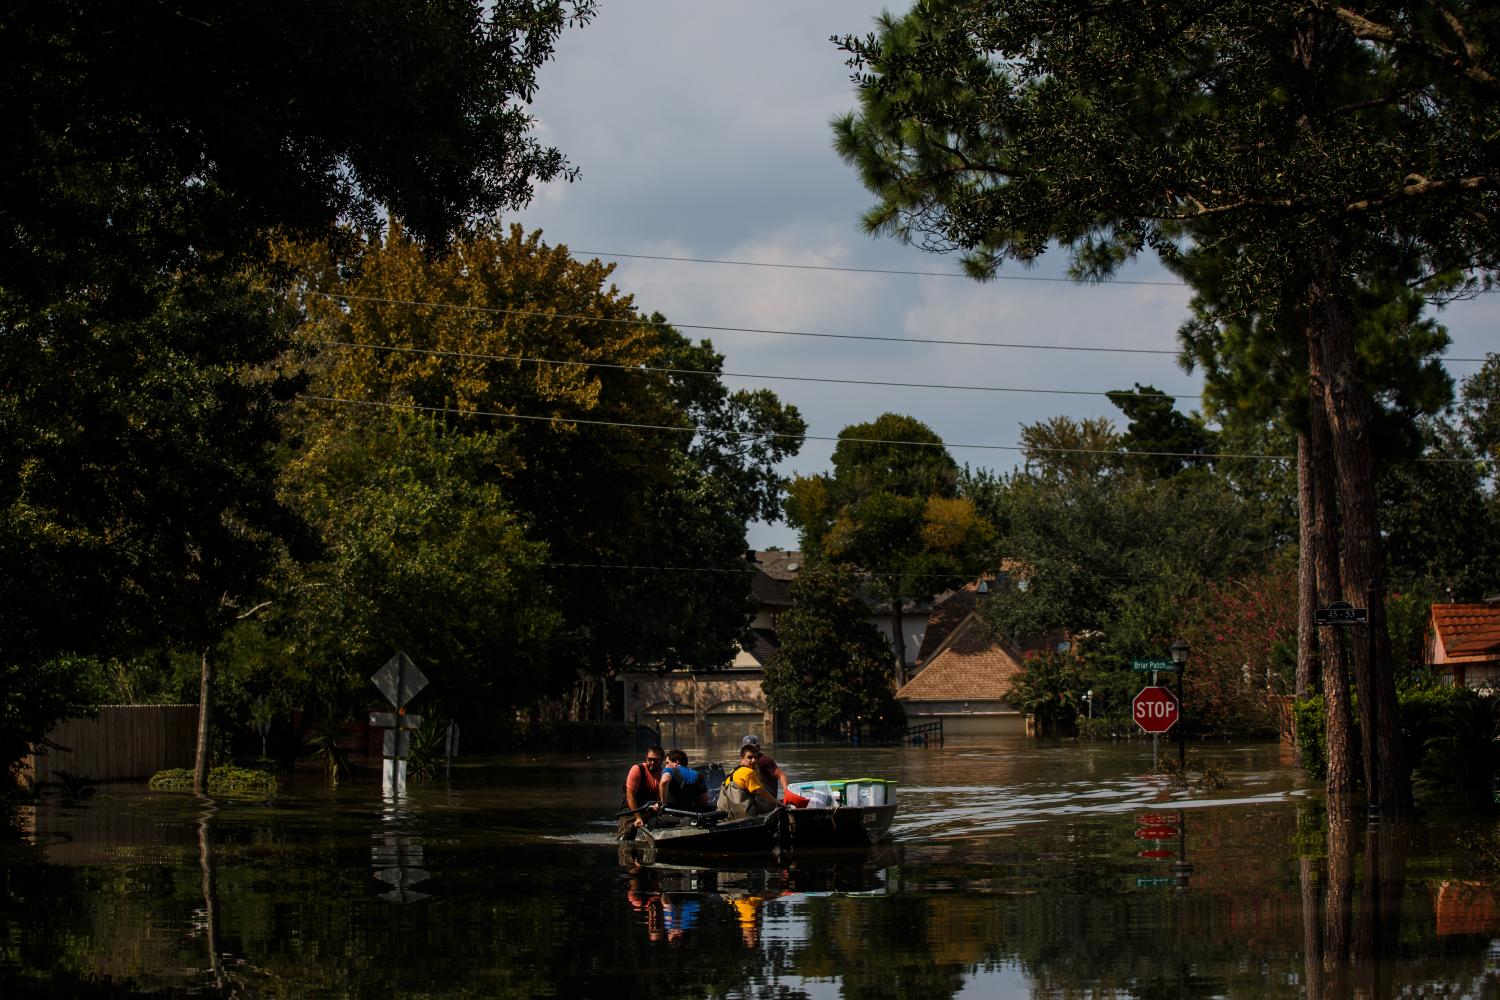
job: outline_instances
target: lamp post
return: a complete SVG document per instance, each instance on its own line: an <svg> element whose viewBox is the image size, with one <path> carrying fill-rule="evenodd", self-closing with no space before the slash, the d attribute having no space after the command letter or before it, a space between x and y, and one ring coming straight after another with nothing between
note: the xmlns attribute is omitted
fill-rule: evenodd
<svg viewBox="0 0 1500 1000"><path fill-rule="evenodd" d="M1091 689L1086 691L1085 697L1087 708L1087 716L1090 720L1092 717L1092 703L1093 693Z"/></svg>
<svg viewBox="0 0 1500 1000"><path fill-rule="evenodd" d="M1185 720L1182 716L1185 712L1185 668L1190 650L1189 644L1181 639L1176 639L1168 649L1177 672L1177 695L1179 702L1178 737L1179 747L1179 764L1181 771L1185 775Z"/></svg>

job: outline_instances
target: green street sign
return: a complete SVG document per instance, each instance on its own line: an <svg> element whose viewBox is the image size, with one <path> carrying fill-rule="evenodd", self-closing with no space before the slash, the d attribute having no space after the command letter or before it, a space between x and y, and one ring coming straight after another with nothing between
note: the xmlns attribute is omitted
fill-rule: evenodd
<svg viewBox="0 0 1500 1000"><path fill-rule="evenodd" d="M1132 661L1132 668L1137 671L1171 671L1177 668L1171 660L1161 659L1139 659Z"/></svg>
<svg viewBox="0 0 1500 1000"><path fill-rule="evenodd" d="M1171 877L1137 877L1136 882L1137 888L1149 888L1170 886L1174 885L1176 880Z"/></svg>

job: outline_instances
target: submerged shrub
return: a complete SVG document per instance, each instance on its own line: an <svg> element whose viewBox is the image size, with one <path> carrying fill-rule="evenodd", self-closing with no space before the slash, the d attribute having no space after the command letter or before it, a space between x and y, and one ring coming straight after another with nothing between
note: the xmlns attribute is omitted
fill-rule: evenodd
<svg viewBox="0 0 1500 1000"><path fill-rule="evenodd" d="M275 774L263 770L239 767L232 765L223 765L210 770L207 783L208 794L224 796L266 797L273 796L279 788L279 781ZM176 768L157 772L148 782L148 786L152 791L192 792L194 774L192 769Z"/></svg>

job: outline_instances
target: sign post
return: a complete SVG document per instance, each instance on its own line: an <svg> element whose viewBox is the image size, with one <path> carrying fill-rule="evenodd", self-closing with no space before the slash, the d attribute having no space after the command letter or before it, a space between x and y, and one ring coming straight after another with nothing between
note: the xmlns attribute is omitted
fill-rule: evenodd
<svg viewBox="0 0 1500 1000"><path fill-rule="evenodd" d="M406 715L405 705L428 684L428 680L404 652L398 652L370 678L395 709L395 713L375 712L370 713L370 725L386 729L383 744L383 794L399 799L404 796L406 785L406 758L409 750L410 732L421 725L421 716Z"/></svg>

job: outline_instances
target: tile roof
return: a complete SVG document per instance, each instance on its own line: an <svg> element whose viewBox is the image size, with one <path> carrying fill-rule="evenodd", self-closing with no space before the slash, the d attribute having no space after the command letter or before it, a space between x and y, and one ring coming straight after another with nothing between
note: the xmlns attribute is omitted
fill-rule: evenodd
<svg viewBox="0 0 1500 1000"><path fill-rule="evenodd" d="M1435 604L1431 608L1431 622L1448 656L1491 656L1500 654L1500 605L1485 603Z"/></svg>
<svg viewBox="0 0 1500 1000"><path fill-rule="evenodd" d="M757 571L752 580L752 591L757 601L763 605L791 606L789 587L801 568L803 560L799 551L764 550L760 551L750 550L747 554L747 560Z"/></svg>
<svg viewBox="0 0 1500 1000"><path fill-rule="evenodd" d="M897 692L897 698L904 701L1002 701L1014 678L1023 669L1018 657L1006 648L1006 643L972 611L952 629L947 640L933 654L927 665Z"/></svg>
<svg viewBox="0 0 1500 1000"><path fill-rule="evenodd" d="M916 660L916 665L920 666L933 656L957 626L977 607L979 596L976 584L968 584L962 588L937 598L931 611Z"/></svg>

